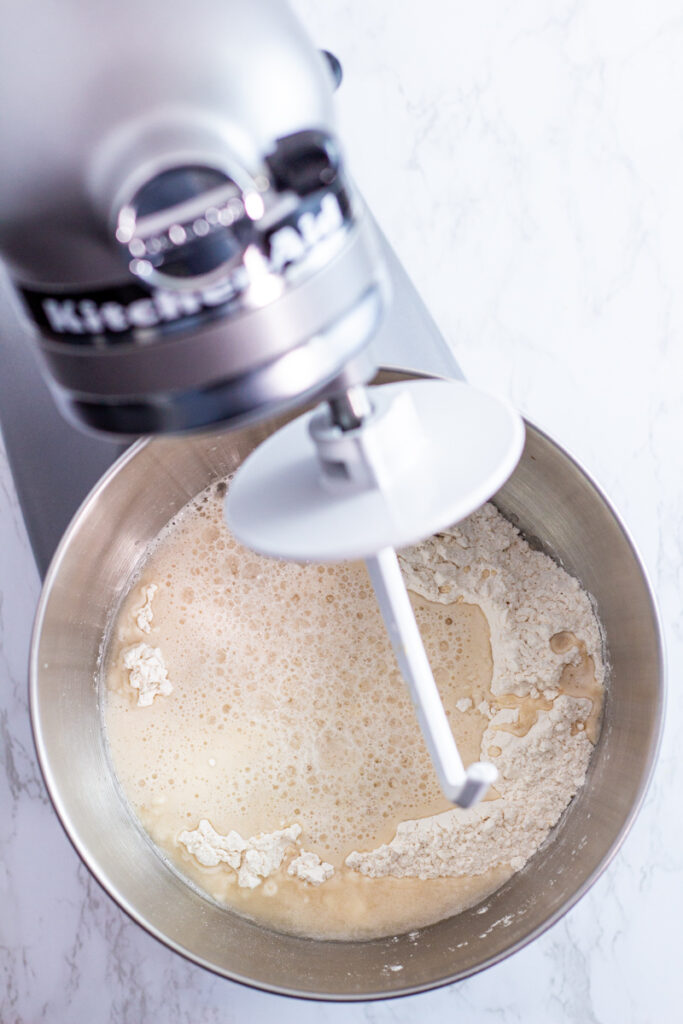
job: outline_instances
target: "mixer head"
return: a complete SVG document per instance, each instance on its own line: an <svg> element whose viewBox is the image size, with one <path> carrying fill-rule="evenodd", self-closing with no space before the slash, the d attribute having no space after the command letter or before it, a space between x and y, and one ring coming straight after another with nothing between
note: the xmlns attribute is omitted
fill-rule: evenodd
<svg viewBox="0 0 683 1024"><path fill-rule="evenodd" d="M371 223L346 174L331 107L339 66L314 48L285 4L272 0L164 5L163 13L128 0L105 12L84 38L84 11L78 0L66 0L59 8L12 5L0 48L0 84L5 100L0 137L0 248L38 336L40 352L60 404L81 426L116 435L187 431L268 416L311 398L341 374L341 385L368 380L374 370L364 352L380 321L386 288Z"/></svg>

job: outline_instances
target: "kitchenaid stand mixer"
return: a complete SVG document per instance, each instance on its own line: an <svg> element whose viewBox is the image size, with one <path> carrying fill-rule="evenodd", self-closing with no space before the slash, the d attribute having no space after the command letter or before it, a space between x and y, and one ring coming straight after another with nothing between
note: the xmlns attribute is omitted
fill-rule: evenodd
<svg viewBox="0 0 683 1024"><path fill-rule="evenodd" d="M583 895L613 856L639 809L652 771L663 709L663 666L657 614L645 574L620 520L588 475L557 443L529 424L525 450L515 473L494 498L499 511L593 594L605 634L611 669L605 724L585 784L572 801L552 838L512 880L483 903L421 931L371 942L326 943L270 931L204 898L171 869L135 824L108 767L94 672L111 613L167 521L205 488L227 477L274 428L274 420L223 433L197 434L178 440L160 435L137 444L97 483L68 528L47 575L38 611L30 661L31 722L43 778L65 831L92 875L133 920L174 951L225 977L275 992L312 998L362 1000L418 992L465 977L504 958L539 935ZM29 1L6 11L0 77L7 76L2 124L2 239L13 283L59 303L84 300L87 305L49 307L58 326L121 326L129 315L120 308L142 300L130 316L147 321L172 307L143 304L152 294L126 267L136 255L115 239L119 213L105 202L106 176L88 176L99 142L121 123L142 122L145 110L192 113L239 112L238 90L230 87L233 67L279 116L263 155L288 134L309 130L331 133L329 69L276 4L181 4L49 5ZM39 564L44 568L72 512L116 454L115 444L75 433L35 384L34 348L3 319L0 400L4 437ZM331 381L320 380L316 400L333 402L342 426L354 428L354 417L373 406L348 388L363 387L372 364L457 376L451 355L392 253L375 231L380 259L365 262L371 284L383 262L394 291L366 349L357 334L358 354L372 353L367 365L352 358L353 377L340 354L337 395L322 392ZM65 367L100 359L99 384L125 354L141 359L137 416L148 403L145 389L172 375L175 343L184 349L188 381L208 357L205 333L214 330L218 349L227 311L194 298L170 299L175 310L189 303L198 319L165 320L163 334L149 324L136 330L44 338L45 353ZM156 414L209 407L221 397L216 391L187 402L150 402ZM298 59L284 66L273 36L283 32ZM291 73L300 86L301 117L289 108ZM143 175L120 200L130 207L147 180ZM311 107L310 83L324 94L323 116ZM247 120L231 136L231 148L251 133ZM91 396L87 388L74 390L66 401ZM158 372L143 373L143 364L156 358ZM184 394L182 370L171 398ZM411 374L389 374L383 377L396 384ZM91 877L83 871L80 881L90 895ZM313 471L319 472L315 447L311 449ZM115 291L124 283L133 289L123 296ZM53 905L61 913L62 891Z"/></svg>
<svg viewBox="0 0 683 1024"><path fill-rule="evenodd" d="M388 303L386 274L371 219L347 177L333 122L331 98L339 67L312 47L285 6L273 0L218 5L204 0L188 15L180 4L144 7L117 5L115 26L92 23L77 4L35 11L28 49L44 57L22 89L12 88L3 137L2 246L12 280L36 329L41 354L60 404L72 421L118 438L236 426L321 398L326 404L275 434L249 458L230 488L225 514L237 538L265 554L301 560L364 558L446 796L465 807L479 800L496 775L489 764L463 768L426 658L393 551L462 519L494 494L514 469L524 444L521 420L507 406L460 383L423 381L368 390L375 366L367 351ZM19 82L32 3L13 13L3 65L6 84Z"/></svg>

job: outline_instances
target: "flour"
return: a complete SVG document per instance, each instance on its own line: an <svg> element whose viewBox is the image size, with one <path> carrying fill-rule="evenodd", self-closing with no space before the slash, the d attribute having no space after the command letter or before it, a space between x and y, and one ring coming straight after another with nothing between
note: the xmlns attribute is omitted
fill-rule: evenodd
<svg viewBox="0 0 683 1024"><path fill-rule="evenodd" d="M144 600L142 606L135 610L134 615L136 624L141 631L146 634L150 634L153 617L152 600L158 589L157 584L151 584L142 588L142 592Z"/></svg>
<svg viewBox="0 0 683 1024"><path fill-rule="evenodd" d="M393 840L369 852L353 851L346 859L347 866L370 877L394 876L427 879L481 874L500 864L518 871L538 848L584 781L593 746L585 729L590 716L598 718L604 670L601 659L599 628L588 597L570 576L545 555L531 550L515 528L489 504L455 527L400 555L407 586L431 601L447 604L460 600L480 605L490 624L493 671L490 700L480 701L475 709L488 721L482 740L482 757L493 761L499 772L495 798L468 810L458 809L399 824ZM585 687L587 696L563 693L563 682L580 667L594 674L593 686Z"/></svg>
<svg viewBox="0 0 683 1024"><path fill-rule="evenodd" d="M242 887L254 888L260 884L263 879L268 877L276 871L281 865L287 850L297 839L301 832L301 827L295 824L287 828L270 833L263 833L248 840L248 847L244 854L238 874L238 884Z"/></svg>
<svg viewBox="0 0 683 1024"><path fill-rule="evenodd" d="M177 840L184 845L188 851L202 866L213 867L221 863L226 863L235 870L239 869L243 852L247 849L248 844L235 830L231 831L226 835L222 835L215 830L208 820L201 819L196 829L182 831Z"/></svg>
<svg viewBox="0 0 683 1024"><path fill-rule="evenodd" d="M319 885L328 880L334 873L334 866L323 861L316 853L302 850L299 856L292 860L288 867L288 874L310 884Z"/></svg>
<svg viewBox="0 0 683 1024"><path fill-rule="evenodd" d="M224 863L237 872L238 886L245 888L255 888L279 869L289 848L296 844L302 830L297 824L269 833L263 833L245 840L239 833L233 830L226 835L219 834L207 819L202 819L195 830L184 830L177 839L203 867L212 867ZM313 852L301 850L288 866L288 874L310 884L319 885L328 880L334 873L334 868Z"/></svg>
<svg viewBox="0 0 683 1024"><path fill-rule="evenodd" d="M565 659L559 658L550 647L551 636L563 631L571 631L582 639L594 660L598 681L602 683L601 640L598 624L589 599L578 582L543 553L532 550L516 529L489 503L457 525L400 554L399 559L408 588L432 601L447 604L460 600L479 605L489 621L494 670L491 691L497 695L508 693L536 697L541 693L555 697L563 665L578 658L573 649Z"/></svg>
<svg viewBox="0 0 683 1024"><path fill-rule="evenodd" d="M288 848L295 844L301 832L301 827L295 824L287 828L268 833L263 833L245 840L239 833L233 830L226 835L219 834L207 819L202 819L196 829L183 831L177 839L202 866L211 867L224 863L237 872L237 884L243 888L254 888L280 868Z"/></svg>
<svg viewBox="0 0 683 1024"><path fill-rule="evenodd" d="M160 648L153 648L145 642L141 642L126 649L123 653L123 663L125 668L129 673L129 681L131 686L139 691L137 705L143 707L152 705L155 695L167 696L174 690L170 682L162 654Z"/></svg>

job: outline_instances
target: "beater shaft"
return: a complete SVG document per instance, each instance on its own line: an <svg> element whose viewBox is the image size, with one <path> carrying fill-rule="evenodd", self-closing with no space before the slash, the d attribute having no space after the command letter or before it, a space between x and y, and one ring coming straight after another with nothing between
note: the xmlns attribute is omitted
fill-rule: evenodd
<svg viewBox="0 0 683 1024"><path fill-rule="evenodd" d="M387 547L365 561L401 672L408 686L421 729L443 790L448 799L463 808L470 807L482 799L489 787L497 779L497 771L491 763L476 762L465 769L434 679L400 569L395 549Z"/></svg>

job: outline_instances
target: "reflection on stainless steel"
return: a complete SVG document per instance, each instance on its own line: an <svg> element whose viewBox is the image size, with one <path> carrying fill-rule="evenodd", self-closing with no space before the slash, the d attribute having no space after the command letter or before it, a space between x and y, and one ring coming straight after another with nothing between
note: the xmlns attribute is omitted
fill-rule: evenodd
<svg viewBox="0 0 683 1024"><path fill-rule="evenodd" d="M125 455L93 491L69 528L48 574L38 616L31 659L32 716L41 765L55 806L77 850L106 889L139 923L176 950L223 975L270 990L304 996L353 1000L419 991L463 977L493 963L529 942L580 898L613 856L640 807L656 755L663 709L663 665L657 614L643 568L619 519L585 473L553 442L529 425L525 451L518 469L495 499L501 511L581 581L594 598L604 627L610 676L603 730L585 783L548 842L522 870L481 906L421 931L416 937L345 943L321 942L277 934L212 904L188 886L161 859L134 821L111 776L101 731L95 675L102 636L130 575L146 554L148 544L176 511L210 482L226 476L282 419L231 433L139 443Z"/></svg>

